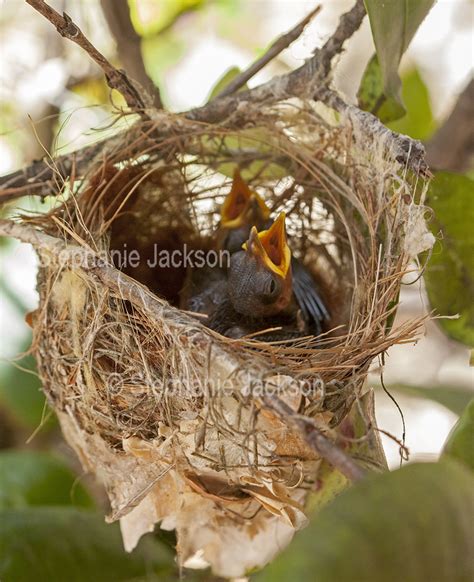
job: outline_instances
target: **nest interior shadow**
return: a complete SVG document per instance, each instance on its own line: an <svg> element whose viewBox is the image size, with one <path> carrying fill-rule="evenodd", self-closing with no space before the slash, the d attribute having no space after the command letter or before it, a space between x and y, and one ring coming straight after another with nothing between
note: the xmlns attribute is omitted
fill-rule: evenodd
<svg viewBox="0 0 474 582"><path fill-rule="evenodd" d="M41 259L39 277L40 306L34 317L34 348L46 392L67 437L87 467L100 475L108 490L115 520L133 513L156 490L154 522L180 512L172 504L165 510L156 499L163 499L173 473L174 486L204 498L234 524L281 518L292 531L301 525L305 495L317 479L318 455L284 421L261 405L261 391L272 387L293 411L311 418L327 428L339 425L359 397L371 362L391 345L413 339L420 321L409 321L395 329L391 328L402 280L425 235L423 202L424 188L398 162L383 141L365 135L353 119L331 119L313 105L286 104L263 116L256 124L237 132L166 116L174 131L160 144L150 138L157 125L141 121L92 161L84 179L61 186L65 200L46 215L22 218L24 224L42 232L35 246ZM187 273L186 265L156 264L157 257L172 256L175 251L211 251L221 204L229 190L234 167L239 167L247 183L264 198L273 215L285 210L291 250L313 274L332 316L321 336L271 343L256 338L229 339L208 329L203 320L178 308ZM199 549L187 530L181 536L181 552L185 559Z"/></svg>

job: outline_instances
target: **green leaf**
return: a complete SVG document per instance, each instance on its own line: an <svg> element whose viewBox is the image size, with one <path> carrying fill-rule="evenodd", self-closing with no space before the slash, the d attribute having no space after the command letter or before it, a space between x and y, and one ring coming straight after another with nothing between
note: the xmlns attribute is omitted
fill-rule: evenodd
<svg viewBox="0 0 474 582"><path fill-rule="evenodd" d="M402 96L406 109L406 115L400 119L387 124L389 128L398 133L408 135L414 139L425 140L429 139L433 134L436 128L436 123L433 116L428 89L421 76L418 70L414 68L402 75Z"/></svg>
<svg viewBox="0 0 474 582"><path fill-rule="evenodd" d="M376 424L374 406L374 395L373 390L369 390L358 401L353 404L352 409L337 429L339 435L338 444L358 462L370 471L387 469L387 464L385 456L380 440L379 433L375 430ZM325 461L323 461L319 471L315 490L309 493L306 505L306 509L310 512L314 512L320 509L330 502L345 489L351 485L347 478ZM372 426L373 430L368 431L368 427Z"/></svg>
<svg viewBox="0 0 474 582"><path fill-rule="evenodd" d="M180 16L188 12L197 10L205 5L206 0L175 0L162 2L162 0L149 0L146 2L139 0L128 0L130 8L130 14L134 27L139 35L147 37L151 35L159 35L171 28L178 20Z"/></svg>
<svg viewBox="0 0 474 582"><path fill-rule="evenodd" d="M241 73L241 69L235 66L228 69L220 78L216 83L212 89L207 100L207 102L211 101L221 93L229 84L232 81ZM246 84L240 88L239 91L245 90L249 87Z"/></svg>
<svg viewBox="0 0 474 582"><path fill-rule="evenodd" d="M25 451L2 451L0 455L0 509L11 508L18 508L33 505L74 505L84 507L93 507L94 503L82 485L78 483L75 474L58 459L46 453Z"/></svg>
<svg viewBox="0 0 474 582"><path fill-rule="evenodd" d="M376 54L370 61L364 73L358 93L359 107L375 115L391 129L396 132L408 135L416 139L427 140L434 132L436 125L432 112L428 89L416 68L410 70L402 75L402 96L406 109L406 114L393 99L388 99L384 96L382 75Z"/></svg>
<svg viewBox="0 0 474 582"><path fill-rule="evenodd" d="M448 436L442 454L442 458L451 457L456 459L462 462L472 470L474 470L474 398L468 405L460 418Z"/></svg>
<svg viewBox="0 0 474 582"><path fill-rule="evenodd" d="M359 107L364 110L370 112L378 117L384 123L398 119L405 115L405 109L393 98L385 96L383 78L376 53L369 62L364 72L359 89L357 94Z"/></svg>
<svg viewBox="0 0 474 582"><path fill-rule="evenodd" d="M401 85L398 73L398 69L401 58L416 32L419 26L429 11L435 0L364 0L365 5L368 15L382 75L384 91L385 96L403 112L403 107L400 93Z"/></svg>
<svg viewBox="0 0 474 582"><path fill-rule="evenodd" d="M472 546L472 524L474 520L474 475L458 463L446 461L442 463L411 464L391 473L383 473L366 479L343 493L332 503L319 512L308 527L297 535L290 547L268 567L255 578L259 582L277 582L291 580L326 582L419 582L425 580L440 582L469 581L474 578L474 563L471 558Z"/></svg>
<svg viewBox="0 0 474 582"><path fill-rule="evenodd" d="M426 398L434 401L444 406L459 416L462 413L472 397L472 393L470 390L462 389L451 386L422 387L399 384L393 384L388 386L389 392L398 392L405 395L421 398ZM381 385L376 387L381 389Z"/></svg>
<svg viewBox="0 0 474 582"><path fill-rule="evenodd" d="M431 183L427 204L433 208L435 216L431 224L432 231L436 235L441 234L441 239L435 245L424 275L429 299L432 307L442 316L455 316L459 314L459 319L439 319L440 326L453 338L470 346L474 346L474 276L474 238L472 234L472 226L474 222L474 206L473 201L474 181L462 175L445 172L439 172Z"/></svg>
<svg viewBox="0 0 474 582"><path fill-rule="evenodd" d="M50 582L120 581L129 580L165 580L174 569L173 556L169 550L157 542L150 536L145 537L134 552L127 554L123 548L118 524L106 525L102 517L93 512L64 507L31 507L22 509L7 509L0 512L0 579L4 582Z"/></svg>

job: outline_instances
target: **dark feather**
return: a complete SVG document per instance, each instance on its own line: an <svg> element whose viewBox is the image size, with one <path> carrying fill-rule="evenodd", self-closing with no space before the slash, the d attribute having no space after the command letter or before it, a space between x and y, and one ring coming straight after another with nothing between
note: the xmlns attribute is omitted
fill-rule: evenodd
<svg viewBox="0 0 474 582"><path fill-rule="evenodd" d="M322 323L330 318L329 313L321 298L315 283L311 275L303 264L293 257L291 263L293 279L293 291L304 320L309 324L315 326L317 333L320 333L322 329Z"/></svg>

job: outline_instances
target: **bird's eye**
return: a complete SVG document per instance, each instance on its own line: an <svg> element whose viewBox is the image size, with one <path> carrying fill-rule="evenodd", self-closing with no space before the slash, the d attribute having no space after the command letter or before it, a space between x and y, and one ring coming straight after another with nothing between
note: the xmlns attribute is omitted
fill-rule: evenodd
<svg viewBox="0 0 474 582"><path fill-rule="evenodd" d="M278 282L273 276L269 275L261 282L262 284L258 293L260 301L265 304L273 304L279 293L279 287Z"/></svg>

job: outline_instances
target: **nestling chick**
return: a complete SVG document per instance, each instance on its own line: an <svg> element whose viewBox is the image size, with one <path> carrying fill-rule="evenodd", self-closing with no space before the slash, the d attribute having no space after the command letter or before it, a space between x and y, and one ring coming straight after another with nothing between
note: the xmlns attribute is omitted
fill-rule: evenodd
<svg viewBox="0 0 474 582"><path fill-rule="evenodd" d="M221 217L219 226L215 234L215 245L219 251L227 251L231 254L241 250L243 245L248 238L251 229L255 224L260 230L268 223L270 212L262 198L256 193L252 191L242 179L239 170L236 168L231 189L222 206L220 212ZM198 269L190 269L186 282L181 292L183 308L211 316L227 295L226 267L205 267Z"/></svg>
<svg viewBox="0 0 474 582"><path fill-rule="evenodd" d="M251 229L254 225L258 231L267 230L271 227L270 210L260 196L251 190L241 177L238 168L234 174L232 188L221 209L221 220L217 235L218 244L219 248L228 250L232 253L239 252L249 237ZM322 299L315 282L311 274L301 261L292 255L291 260L291 270L293 286L293 291L303 319L312 333L319 334L322 330L323 323L329 319L329 314Z"/></svg>
<svg viewBox="0 0 474 582"><path fill-rule="evenodd" d="M287 309L290 304L292 297L291 252L287 244L285 226L285 214L281 213L277 219L268 230L258 232L254 225L251 230L249 239L242 250L232 255L228 276L228 289L229 297L234 308L237 312L256 319L273 316Z"/></svg>
<svg viewBox="0 0 474 582"><path fill-rule="evenodd" d="M186 305L189 310L205 313L209 316L208 325L223 334L238 337L266 327L284 325L292 329L292 336L310 333L319 334L322 330L322 321L330 319L312 276L302 263L292 256L286 238L285 215L281 214L272 224L269 209L262 198L243 181L237 168L234 174L232 187L221 209L221 220L215 235L217 248L231 252L231 263L227 273L222 269L206 269L193 273L189 283L192 291ZM229 329L245 331L229 333Z"/></svg>
<svg viewBox="0 0 474 582"><path fill-rule="evenodd" d="M261 197L255 192L253 192L243 180L237 168L234 173L234 177L231 189L224 202L220 210L221 218L220 222L216 235L218 248L228 250L231 254L241 250L242 246L248 239L252 226L256 226L258 231L267 227L270 215L270 211Z"/></svg>

